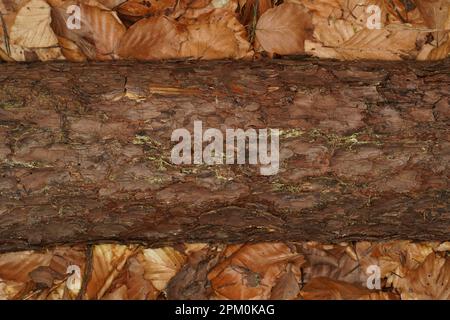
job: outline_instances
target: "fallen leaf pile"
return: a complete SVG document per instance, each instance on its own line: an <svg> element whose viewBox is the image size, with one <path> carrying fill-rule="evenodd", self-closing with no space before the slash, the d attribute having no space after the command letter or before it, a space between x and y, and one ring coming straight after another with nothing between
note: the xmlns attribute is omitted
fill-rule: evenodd
<svg viewBox="0 0 450 320"><path fill-rule="evenodd" d="M405 299L450 299L450 243L426 242L414 243L407 240L375 243L363 242L326 245L314 242L300 243L266 243L227 245L189 244L153 249L135 245L104 244L92 246L59 247L41 252L33 251L0 254L0 299L148 299L270 299L274 300L317 299L359 299L382 300ZM373 275L379 276L379 288L376 287Z"/></svg>
<svg viewBox="0 0 450 320"><path fill-rule="evenodd" d="M406 59L427 60L445 59L450 54L450 0L230 0L0 0L0 60L10 61L63 60L75 61L125 59L149 60L172 59L248 59L262 56L305 55L344 60L363 59L396 60Z"/></svg>

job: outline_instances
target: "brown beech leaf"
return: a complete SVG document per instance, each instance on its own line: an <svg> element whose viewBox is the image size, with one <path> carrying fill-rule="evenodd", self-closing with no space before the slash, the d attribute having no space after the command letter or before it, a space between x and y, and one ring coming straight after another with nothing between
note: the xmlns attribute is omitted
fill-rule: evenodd
<svg viewBox="0 0 450 320"><path fill-rule="evenodd" d="M193 20L182 20L185 22L188 34L188 40L182 43L181 50L181 56L186 57L200 59L219 59L230 58L239 59L249 57L252 55L250 44L247 40L247 34L245 29L230 11L221 9L216 9L210 13Z"/></svg>
<svg viewBox="0 0 450 320"><path fill-rule="evenodd" d="M338 0L316 0L312 1L298 0L285 0L284 3L288 3L301 5L305 6L308 10L310 12L315 16L319 16L322 18L333 20L334 19L342 17L342 12L346 10L347 5L343 5L342 1Z"/></svg>
<svg viewBox="0 0 450 320"><path fill-rule="evenodd" d="M325 57L322 55L333 55L333 58L345 60L362 59L385 60L400 60L407 57L415 56L416 42L419 32L415 30L405 29L398 29L392 26L391 29L363 29L356 33L340 45L332 46L328 46L308 41L306 44L306 52L319 57ZM325 52L322 53L325 48Z"/></svg>
<svg viewBox="0 0 450 320"><path fill-rule="evenodd" d="M121 19L133 23L143 18L148 17L168 16L172 18L178 18L181 14L185 13L186 5L193 5L193 1L188 2L184 0L130 0L123 3L119 6L116 9Z"/></svg>
<svg viewBox="0 0 450 320"><path fill-rule="evenodd" d="M72 41L63 37L58 37L58 41L61 47L61 51L65 58L70 61L77 62L82 62L87 60L86 56L76 44Z"/></svg>
<svg viewBox="0 0 450 320"><path fill-rule="evenodd" d="M359 30L362 28L356 26L347 20L343 19L338 19L330 20L322 18L313 19L314 23L314 39L318 41L322 44L328 47L339 47L348 40Z"/></svg>
<svg viewBox="0 0 450 320"><path fill-rule="evenodd" d="M89 299L101 299L105 293L109 288L114 279L116 278L124 266L127 260L134 252L136 248L135 246L116 245L108 244L103 244L94 246L92 255L92 269L91 276L87 285L86 296Z"/></svg>
<svg viewBox="0 0 450 320"><path fill-rule="evenodd" d="M289 3L285 3L268 10L260 17L256 27L256 39L262 49L271 55L276 54L283 55L304 53L304 43L306 39L310 38L313 27L310 15L304 7L296 4Z"/></svg>
<svg viewBox="0 0 450 320"><path fill-rule="evenodd" d="M126 266L118 277L114 280L108 293L102 298L106 300L143 300L154 299L158 296L159 292L152 284L151 281L144 278L145 268L144 269L145 259L142 253L138 253L137 255L129 258Z"/></svg>
<svg viewBox="0 0 450 320"><path fill-rule="evenodd" d="M405 277L399 279L396 285L396 289L400 291L402 299L427 299L450 300L450 258L446 258L432 252L418 268L408 271Z"/></svg>
<svg viewBox="0 0 450 320"><path fill-rule="evenodd" d="M122 58L129 59L149 60L166 59L174 59L180 57L181 44L187 40L187 34L184 26L179 24L174 19L164 16L153 17L142 19L129 28L123 37L117 50L118 55Z"/></svg>
<svg viewBox="0 0 450 320"><path fill-rule="evenodd" d="M31 251L25 251L19 252L5 253L0 255L0 278L4 280L9 280L17 282L26 282L31 279L29 275L33 270L41 266L48 266L52 258L52 252L45 252L43 253Z"/></svg>
<svg viewBox="0 0 450 320"><path fill-rule="evenodd" d="M220 263L208 274L208 278L217 297L228 299L269 299L272 289L276 284L277 280L286 269L289 263L293 264L297 270L305 262L302 256L292 251L286 244L278 243L262 243L258 244L246 245L239 247L231 246L232 253L225 252L225 259Z"/></svg>
<svg viewBox="0 0 450 320"><path fill-rule="evenodd" d="M113 9L117 7L121 4L127 1L125 0L97 0L101 5L107 8L112 10Z"/></svg>
<svg viewBox="0 0 450 320"><path fill-rule="evenodd" d="M1 11L3 12L1 17L0 24L0 59L10 62L17 61L25 61L25 49L20 46L16 45L12 45L9 40L9 32L14 22L15 17L16 13L5 11Z"/></svg>
<svg viewBox="0 0 450 320"><path fill-rule="evenodd" d="M26 4L18 11L10 33L10 38L11 44L15 44L27 48L45 48L55 46L58 44L57 38L50 26L51 19L50 14L50 6L43 0L32 0Z"/></svg>
<svg viewBox="0 0 450 320"><path fill-rule="evenodd" d="M0 300L8 300L13 299L22 291L25 286L25 284L21 282L9 281L5 281L0 278Z"/></svg>
<svg viewBox="0 0 450 320"><path fill-rule="evenodd" d="M280 276L278 278L275 285L271 291L270 299L277 300L290 300L295 299L298 295L300 291L299 280L299 276L292 271L292 266L293 265L289 264L286 271Z"/></svg>
<svg viewBox="0 0 450 320"><path fill-rule="evenodd" d="M129 20L127 21L135 22L142 18L151 14L154 12L154 7L147 1L126 1L119 6L116 10L119 16L123 20Z"/></svg>
<svg viewBox="0 0 450 320"><path fill-rule="evenodd" d="M230 14L234 14L238 6L238 1L236 0L185 0L180 1L181 5L178 6L178 10L171 15L174 17L181 17L185 19L194 19L199 18L204 15L210 14L218 9L229 12Z"/></svg>
<svg viewBox="0 0 450 320"><path fill-rule="evenodd" d="M450 12L450 0L428 0L426 1L416 1L416 4L424 19L428 27L441 31L445 30L447 22L449 18Z"/></svg>
<svg viewBox="0 0 450 320"><path fill-rule="evenodd" d="M191 300L189 299L202 300L209 299L211 295L211 287L207 278L208 272L218 263L220 256L220 252L223 248L222 245L212 247L206 246L200 249L200 247L196 245L192 246L184 244L188 249L184 250L188 254L186 263L182 268L169 282L165 291L167 299L172 300ZM192 250L189 249L190 246Z"/></svg>
<svg viewBox="0 0 450 320"><path fill-rule="evenodd" d="M433 242L414 243L410 241L389 241L391 242L380 243L358 242L356 245L356 250L362 270L365 273L370 265L375 265L379 267L381 277L387 279L387 285L395 285L408 271L416 268L433 252L433 248L437 247L439 243Z"/></svg>
<svg viewBox="0 0 450 320"><path fill-rule="evenodd" d="M163 247L165 248L151 249L147 249L143 250L144 272L144 278L151 281L154 287L160 291L165 290L166 287L171 278L182 268L186 261L186 257L178 251L170 247Z"/></svg>
<svg viewBox="0 0 450 320"><path fill-rule="evenodd" d="M300 251L305 255L305 258L308 263L304 270L304 280L308 281L313 278L320 277L325 277L337 280L353 283L360 283L366 278L359 268L359 263L356 254L351 246L347 244L331 245L324 245L314 242L309 242L301 245Z"/></svg>
<svg viewBox="0 0 450 320"><path fill-rule="evenodd" d="M12 60L19 61L39 60L44 61L64 59L58 44L56 36L50 26L51 19L50 14L50 7L44 0L33 0L21 4L17 10L16 14L2 17L6 30L9 30L9 38L8 49L2 42L2 46L7 50L3 51L9 52L9 56Z"/></svg>
<svg viewBox="0 0 450 320"><path fill-rule="evenodd" d="M53 29L58 36L74 42L89 59L100 60L107 60L115 58L114 52L121 38L126 31L125 27L115 13L102 5L92 0L80 2L73 1L59 2L59 0L49 0L52 7L52 24ZM80 9L80 28L69 29L67 22L71 14L67 13L67 8L72 5L78 5Z"/></svg>
<svg viewBox="0 0 450 320"><path fill-rule="evenodd" d="M300 294L306 300L379 300L395 300L399 298L395 294L377 291L373 291L356 285L345 282L322 277L312 279L309 283L307 283Z"/></svg>

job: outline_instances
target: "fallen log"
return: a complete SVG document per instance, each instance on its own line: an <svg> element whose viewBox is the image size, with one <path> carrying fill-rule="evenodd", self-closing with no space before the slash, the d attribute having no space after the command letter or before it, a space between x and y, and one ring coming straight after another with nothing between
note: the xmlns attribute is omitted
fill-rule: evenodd
<svg viewBox="0 0 450 320"><path fill-rule="evenodd" d="M337 62L299 59L247 62L234 61L149 63L124 62L77 64L59 62L43 64L0 64L0 252L65 244L118 241L144 243L152 247L183 242L233 242L278 240L335 242L339 241L404 239L445 241L450 239L449 181L450 144L449 123L450 60L435 62ZM274 175L260 175L260 165L244 164L237 165L173 164L170 153L176 142L170 140L175 129L184 128L192 132L194 121L200 121L205 128L279 129L280 168Z"/></svg>

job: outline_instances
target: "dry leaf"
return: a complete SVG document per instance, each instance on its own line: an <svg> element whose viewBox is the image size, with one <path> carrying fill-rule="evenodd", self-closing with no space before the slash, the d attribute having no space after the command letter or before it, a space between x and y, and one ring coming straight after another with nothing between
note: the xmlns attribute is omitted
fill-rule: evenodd
<svg viewBox="0 0 450 320"><path fill-rule="evenodd" d="M260 18L256 27L256 38L262 49L271 55L276 54L283 55L304 53L304 41L309 38L313 28L311 18L308 12L302 6L290 3L285 3L277 7L267 10Z"/></svg>
<svg viewBox="0 0 450 320"><path fill-rule="evenodd" d="M280 276L278 278L275 285L271 291L270 299L277 300L290 300L295 299L298 295L300 291L299 280L299 273L295 274L292 270L292 266L290 263L287 267L287 271Z"/></svg>
<svg viewBox="0 0 450 320"><path fill-rule="evenodd" d="M129 299L134 300L140 300L155 299L158 295L159 291L152 285L151 281L145 279L144 276L145 270L144 266L146 262L141 252L135 256L129 258L126 266L118 277L114 281L109 291L103 298L106 300L125 300Z"/></svg>
<svg viewBox="0 0 450 320"><path fill-rule="evenodd" d="M308 281L313 278L320 277L324 277L352 283L362 283L366 277L361 271L356 255L353 250L352 247L346 244L342 245L326 246L313 242L302 244L301 251L304 254L309 266L304 268L304 280Z"/></svg>
<svg viewBox="0 0 450 320"><path fill-rule="evenodd" d="M402 299L427 299L450 300L450 259L442 257L432 252L418 268L408 271L405 277L399 279L395 287L400 291Z"/></svg>
<svg viewBox="0 0 450 320"><path fill-rule="evenodd" d="M114 245L110 244L106 244L102 245L98 245L94 246L92 256L92 273L87 285L86 296L89 299L101 299L105 293L109 288L114 279L118 275L128 259L133 253L135 249L135 246Z"/></svg>
<svg viewBox="0 0 450 320"><path fill-rule="evenodd" d="M26 282L30 280L29 274L35 269L41 266L48 266L52 258L52 252L46 252L42 253L30 251L24 251L22 252L5 253L0 255L0 279L7 280L19 282Z"/></svg>
<svg viewBox="0 0 450 320"><path fill-rule="evenodd" d="M340 45L335 46L329 45L324 48L332 48L336 53L337 58L345 60L362 59L385 60L400 60L411 55L416 49L416 41L418 37L418 31L412 30L398 30L376 29L362 29ZM319 53L310 46L305 51L316 56L320 56Z"/></svg>
<svg viewBox="0 0 450 320"><path fill-rule="evenodd" d="M116 10L118 14L121 19L129 21L133 23L144 17L149 16L154 11L152 6L150 2L146 1L126 1L119 6Z"/></svg>
<svg viewBox="0 0 450 320"><path fill-rule="evenodd" d="M80 3L71 1L61 3L57 2L51 2L52 6L52 25L53 29L58 36L74 42L89 59L104 60L115 58L114 52L121 38L126 31L125 27L115 13L95 1L92 0ZM80 9L80 28L78 29L73 25L70 30L67 23L72 13L67 13L68 7L72 5L78 5Z"/></svg>
<svg viewBox="0 0 450 320"><path fill-rule="evenodd" d="M180 57L181 43L187 40L187 36L185 28L173 19L165 16L153 17L140 20L128 29L123 37L117 50L118 55L122 58L129 59L149 60L164 59L174 59Z"/></svg>
<svg viewBox="0 0 450 320"><path fill-rule="evenodd" d="M247 40L247 34L245 29L239 22L232 13L226 10L218 9L206 15L203 15L199 18L195 20L184 20L188 34L188 40L182 43L180 55L183 57L187 57L201 59L220 59L229 58L240 59L252 56L250 44Z"/></svg>
<svg viewBox="0 0 450 320"><path fill-rule="evenodd" d="M61 51L65 58L70 61L75 62L82 62L87 60L86 56L74 42L70 40L63 37L58 37L58 41L61 47Z"/></svg>
<svg viewBox="0 0 450 320"><path fill-rule="evenodd" d="M163 247L165 248L153 249L147 249L143 250L143 256L145 261L144 266L145 271L144 274L144 278L151 281L151 282L155 288L161 291L165 289L171 278L179 271L186 261L186 257L176 250L170 247Z"/></svg>
<svg viewBox="0 0 450 320"><path fill-rule="evenodd" d="M0 278L0 300L8 300L12 299L18 295L22 290L25 286L24 283L12 281L5 281Z"/></svg>
<svg viewBox="0 0 450 320"><path fill-rule="evenodd" d="M272 289L275 285L278 278L286 269L288 264L291 263L298 269L304 262L303 257L292 251L287 245L280 243L260 243L262 244L245 245L236 250L235 246L231 248L232 254L225 252L225 260L220 263L208 274L208 278L211 282L212 287L219 298L234 299L269 299Z"/></svg>
<svg viewBox="0 0 450 320"><path fill-rule="evenodd" d="M435 242L413 243L410 241L393 241L389 242L372 244L368 242L360 242L356 244L356 249L363 272L367 271L370 265L377 265L380 269L381 277L387 279L387 286L394 285L405 275L407 271L417 268L426 258L426 257L432 253L434 248L439 244Z"/></svg>
<svg viewBox="0 0 450 320"><path fill-rule="evenodd" d="M208 273L218 262L223 245L220 245L212 247L206 246L199 250L199 246L194 245L192 249L187 248L184 252L188 252L187 262L182 268L169 282L165 291L167 299L172 300L202 300L209 299L211 295L211 287L207 278Z"/></svg>
<svg viewBox="0 0 450 320"><path fill-rule="evenodd" d="M50 26L51 19L50 14L50 6L43 0L31 0L19 10L15 18L15 21L10 33L10 43L27 48L45 48L57 46L58 42L54 33Z"/></svg>
<svg viewBox="0 0 450 320"><path fill-rule="evenodd" d="M352 284L327 278L318 277L311 280L303 289L300 294L306 300L379 300L387 300L398 299L394 294L384 292L374 291Z"/></svg>

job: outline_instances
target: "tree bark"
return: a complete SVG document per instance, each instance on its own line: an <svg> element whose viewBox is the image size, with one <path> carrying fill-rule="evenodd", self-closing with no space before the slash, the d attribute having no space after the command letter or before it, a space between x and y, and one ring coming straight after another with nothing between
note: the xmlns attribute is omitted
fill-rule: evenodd
<svg viewBox="0 0 450 320"><path fill-rule="evenodd" d="M299 59L249 62L239 61L149 63L124 62L79 64L64 63L0 64L0 251L6 251L85 242L140 242L152 246L185 242L233 242L278 240L335 242L339 241L404 239L425 240L450 240L449 179L450 145L449 124L450 61L420 63L414 62L337 62ZM280 129L280 171L274 176L262 176L256 165L175 165L171 163L171 133L178 128L186 128L192 132L194 120L203 120L203 128L269 128Z"/></svg>

